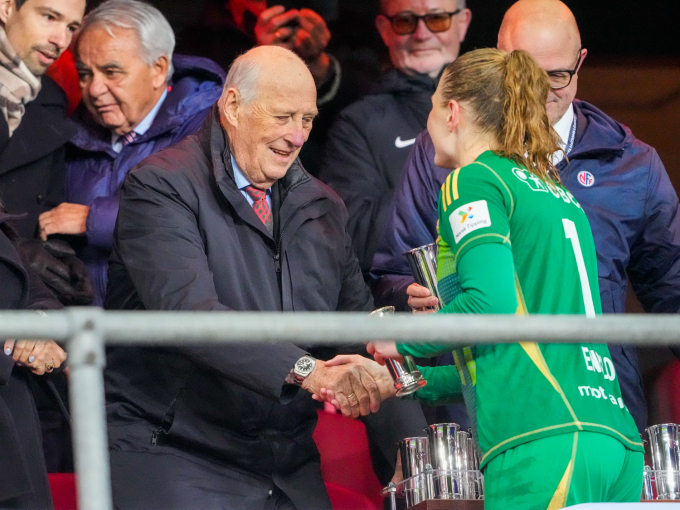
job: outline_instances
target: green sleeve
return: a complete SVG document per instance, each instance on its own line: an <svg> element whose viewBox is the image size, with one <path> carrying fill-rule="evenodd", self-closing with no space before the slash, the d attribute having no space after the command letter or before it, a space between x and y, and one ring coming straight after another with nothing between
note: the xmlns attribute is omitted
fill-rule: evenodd
<svg viewBox="0 0 680 510"><path fill-rule="evenodd" d="M518 304L515 286L514 262L511 249L507 245L498 243L487 243L478 245L467 251L458 262L458 273L460 277L462 292L437 313L515 314ZM400 354L404 355L408 354L419 357L434 357L452 350L457 345L442 343L435 344L427 343L408 344L398 343L397 348Z"/></svg>
<svg viewBox="0 0 680 510"><path fill-rule="evenodd" d="M427 385L412 395L417 400L427 405L436 406L448 404L461 401L462 396L461 383L456 367L452 365L430 367L426 366L418 368L426 381Z"/></svg>

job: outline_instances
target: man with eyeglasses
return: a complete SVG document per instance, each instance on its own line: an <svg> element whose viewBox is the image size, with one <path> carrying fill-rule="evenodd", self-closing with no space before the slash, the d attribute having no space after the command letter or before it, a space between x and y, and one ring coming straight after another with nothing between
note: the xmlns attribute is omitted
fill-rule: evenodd
<svg viewBox="0 0 680 510"><path fill-rule="evenodd" d="M498 36L498 47L508 52L517 49L527 50L548 73L552 87L546 106L548 114L568 156L568 162L560 151L553 156L562 182L580 203L590 220L598 256L599 283L603 313L623 313L625 308L628 278L645 311L655 313L677 313L680 309L680 218L677 196L659 157L653 148L636 139L630 130L588 103L575 99L579 70L588 52L582 46L576 20L566 5L558 0L519 0L506 13ZM425 131L419 137L411 154L387 221L385 232L373 262L374 294L378 306L391 304L402 310L427 308L438 301L425 289L416 285L402 254L407 250L436 240L437 203L440 186L451 171L434 166L434 149L429 135ZM647 422L647 411L635 348L609 345L624 400L642 434ZM676 356L680 357L680 350L674 349Z"/></svg>
<svg viewBox="0 0 680 510"><path fill-rule="evenodd" d="M375 250L385 222L394 190L400 180L405 161L418 134L425 128L431 105L430 97L434 92L442 69L456 58L470 22L471 14L465 7L465 0L381 0L381 13L376 20L376 26L388 50L393 69L384 74L377 90L343 110L338 116L329 132L319 177L336 191L344 201L349 211L349 232L365 278L367 278Z"/></svg>

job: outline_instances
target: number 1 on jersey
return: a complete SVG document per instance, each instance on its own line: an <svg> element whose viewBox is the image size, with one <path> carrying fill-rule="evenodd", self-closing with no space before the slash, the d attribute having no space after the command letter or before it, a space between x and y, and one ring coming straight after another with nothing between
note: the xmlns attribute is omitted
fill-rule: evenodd
<svg viewBox="0 0 680 510"><path fill-rule="evenodd" d="M596 317L592 295L584 260L577 231L574 222L568 219L562 219L566 238L570 240L573 248L580 280L585 308L585 314L588 318L592 318Z"/></svg>

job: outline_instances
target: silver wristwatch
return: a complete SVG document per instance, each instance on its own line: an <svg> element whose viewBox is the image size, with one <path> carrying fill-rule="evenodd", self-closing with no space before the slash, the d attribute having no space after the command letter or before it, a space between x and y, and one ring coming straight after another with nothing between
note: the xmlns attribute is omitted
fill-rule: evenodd
<svg viewBox="0 0 680 510"><path fill-rule="evenodd" d="M301 386L303 382L310 373L314 370L316 361L313 357L306 355L297 360L291 373L292 378L290 382L298 386Z"/></svg>

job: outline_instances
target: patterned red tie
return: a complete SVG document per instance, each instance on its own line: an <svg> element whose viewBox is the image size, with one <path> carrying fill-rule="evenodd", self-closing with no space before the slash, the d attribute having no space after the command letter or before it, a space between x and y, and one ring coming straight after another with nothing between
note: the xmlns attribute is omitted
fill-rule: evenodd
<svg viewBox="0 0 680 510"><path fill-rule="evenodd" d="M132 131L120 136L118 140L122 145L124 147L136 139L138 135L136 132Z"/></svg>
<svg viewBox="0 0 680 510"><path fill-rule="evenodd" d="M273 220L271 210L266 198L266 192L250 185L244 188L243 188L253 201L253 208L255 212L270 233L273 233Z"/></svg>

